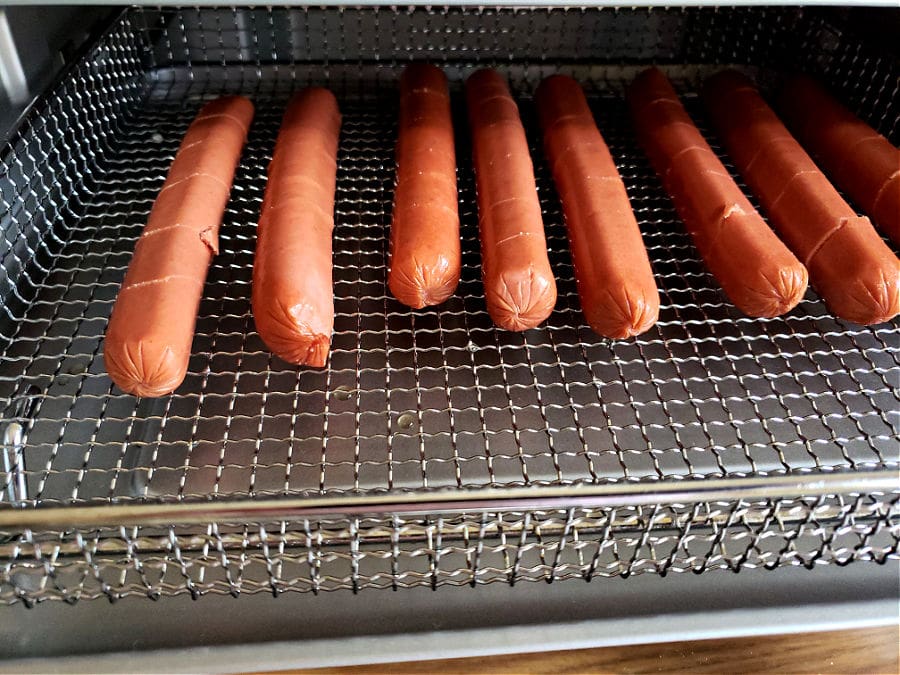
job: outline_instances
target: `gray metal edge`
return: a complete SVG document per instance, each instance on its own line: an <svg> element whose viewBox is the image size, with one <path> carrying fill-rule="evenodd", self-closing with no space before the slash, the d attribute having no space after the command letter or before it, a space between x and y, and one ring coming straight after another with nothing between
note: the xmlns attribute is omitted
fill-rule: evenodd
<svg viewBox="0 0 900 675"><path fill-rule="evenodd" d="M137 652L121 652L102 655L8 661L0 665L0 673L40 672L45 673L169 672L176 673L245 672L383 663L443 658L473 657L517 653L527 653L690 640L700 640L887 626L899 623L897 599L819 606L812 618L809 607L796 607L688 613L676 616L668 615L469 630L329 639Z"/></svg>
<svg viewBox="0 0 900 675"><path fill-rule="evenodd" d="M132 596L111 604L102 601L46 602L30 608L17 604L0 608L0 672L47 671L159 671L180 672L277 669L298 665L329 665L561 649L885 625L897 621L900 593L900 560L892 558L882 564L860 561L845 565L824 564L742 568L739 573L711 569L704 573L640 574L594 579L590 584L576 578L546 583L489 584L409 588L396 591L368 589L359 592L256 594L161 597L157 602Z"/></svg>

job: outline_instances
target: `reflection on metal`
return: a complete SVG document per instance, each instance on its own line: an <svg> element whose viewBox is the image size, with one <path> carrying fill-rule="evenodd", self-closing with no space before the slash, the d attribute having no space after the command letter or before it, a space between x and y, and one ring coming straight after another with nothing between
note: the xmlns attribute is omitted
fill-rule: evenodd
<svg viewBox="0 0 900 675"><path fill-rule="evenodd" d="M0 7L0 81L11 104L17 106L27 102L30 96L27 80L12 33L7 16L6 10Z"/></svg>

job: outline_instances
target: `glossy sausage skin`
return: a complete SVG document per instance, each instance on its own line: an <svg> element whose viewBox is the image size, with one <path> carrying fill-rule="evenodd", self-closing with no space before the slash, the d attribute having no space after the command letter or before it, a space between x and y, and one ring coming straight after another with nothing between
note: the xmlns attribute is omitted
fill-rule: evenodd
<svg viewBox="0 0 900 675"><path fill-rule="evenodd" d="M777 109L794 135L839 188L846 192L849 196L895 244L900 245L900 149L844 107L816 82L807 76L799 75L787 78L783 84L777 104Z"/></svg>
<svg viewBox="0 0 900 675"><path fill-rule="evenodd" d="M245 98L235 96L221 98L206 104L191 124L182 142L136 246L107 328L104 346L104 359L109 377L124 391L142 397L157 397L171 393L181 384L187 371L197 314L209 265L218 248L218 233L234 175L253 115L253 105Z"/></svg>
<svg viewBox="0 0 900 675"><path fill-rule="evenodd" d="M252 287L252 308L257 331L265 343L277 356L291 363L321 367L326 363L334 322L334 307L332 273L332 240L338 145L341 117L333 93L323 88L308 88L295 95L288 104L268 171L268 178L258 228Z"/></svg>
<svg viewBox="0 0 900 675"><path fill-rule="evenodd" d="M442 303L454 293L460 278L461 258L454 141L449 91L446 77L438 67L420 63L409 65L401 76L399 130L396 152L397 172L390 240L389 288L396 299L415 309Z"/></svg>
<svg viewBox="0 0 900 675"><path fill-rule="evenodd" d="M516 106L502 77L491 69L475 72L465 83L476 178L484 287L488 312L496 325L507 330L519 331L535 327L545 320L553 310L557 296L556 285L549 262L541 212L528 145Z"/></svg>
<svg viewBox="0 0 900 675"><path fill-rule="evenodd" d="M624 185L609 151L597 127L581 87L570 77L555 75L544 80L536 91L536 103L544 140L544 147L563 206L579 295L586 320L595 332L609 338L626 338L645 332L658 321L659 295L646 250Z"/></svg>
<svg viewBox="0 0 900 675"><path fill-rule="evenodd" d="M638 136L687 228L703 260L733 304L748 316L773 317L790 311L803 298L808 282L807 270L776 236L746 198L693 123L664 74L655 67L639 75L627 90L627 98Z"/></svg>
<svg viewBox="0 0 900 675"><path fill-rule="evenodd" d="M878 235L867 218L859 216L842 198L766 103L750 80L736 71L724 71L706 80L703 96L712 119L730 154L785 242L808 268L812 285L837 317L859 324L875 324L887 321L900 313L900 262Z"/></svg>

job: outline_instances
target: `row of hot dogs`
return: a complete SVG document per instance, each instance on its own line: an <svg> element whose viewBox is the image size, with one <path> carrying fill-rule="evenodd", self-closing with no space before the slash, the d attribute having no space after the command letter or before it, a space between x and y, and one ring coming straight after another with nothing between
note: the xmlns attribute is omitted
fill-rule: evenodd
<svg viewBox="0 0 900 675"><path fill-rule="evenodd" d="M749 316L773 317L789 311L803 298L809 280L837 316L861 324L881 323L900 313L900 263L867 219L848 205L746 77L730 70L708 79L702 95L719 136L779 235L758 214L691 120L664 74L649 68L628 87L627 97L637 135L707 266L731 301ZM111 316L103 353L110 377L123 390L143 397L174 392L186 374L195 322L208 265L218 249L218 232L236 167L253 115L253 104L241 97L225 97L207 104L189 127L139 240ZM324 366L333 328L332 235L340 114L335 97L326 89L310 88L296 94L287 107L269 168L258 227L252 286L252 308L257 332L274 353L291 363ZM559 74L543 81L534 94L545 150L563 206L580 300L587 323L600 335L619 339L647 331L658 319L659 293L627 192L577 81ZM483 69L466 80L466 97L476 179L484 288L488 312L497 326L514 331L536 327L549 316L556 302L556 286L549 260L531 158L517 106L500 74ZM434 66L413 63L401 76L396 185L390 237L389 289L397 299L415 309L443 302L456 291L461 263L454 135L447 78ZM787 85L781 110L798 136L836 182L900 245L900 151L806 78L798 76Z"/></svg>

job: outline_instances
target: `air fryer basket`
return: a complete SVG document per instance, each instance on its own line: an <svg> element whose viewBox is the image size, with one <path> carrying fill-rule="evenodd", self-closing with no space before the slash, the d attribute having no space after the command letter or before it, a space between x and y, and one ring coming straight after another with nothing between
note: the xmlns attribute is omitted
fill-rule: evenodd
<svg viewBox="0 0 900 675"><path fill-rule="evenodd" d="M886 560L898 553L898 453L900 350L897 323L862 328L833 318L814 291L786 318L750 320L731 306L706 271L635 140L621 96L622 87L646 64L661 64L684 94L689 110L716 146L693 94L701 78L726 64L745 69L767 89L789 68L815 72L869 122L897 143L900 125L897 60L843 28L842 13L795 8L629 9L364 8L127 9L26 116L0 158L0 221L2 256L0 335L0 489L0 601L7 603L147 595L311 591L569 578ZM155 400L133 398L113 387L102 366L103 332L134 245L184 132L202 102L227 92L251 95L258 110L239 168L201 305L189 374L175 395ZM254 330L249 300L256 223L269 160L287 95L308 84L327 84L339 98L344 116L339 156L334 253L336 326L326 369L297 369L270 355ZM600 340L582 321L559 203L540 149L530 96L540 79L558 71L581 80L628 189L663 295L659 325L635 340ZM501 69L518 98L532 149L560 302L545 326L519 334L493 329L481 289L473 174L460 92L463 78L486 64ZM405 63L416 58L444 66L454 90L464 267L458 294L438 308L413 312L390 298L384 274L392 194L397 78Z"/></svg>

